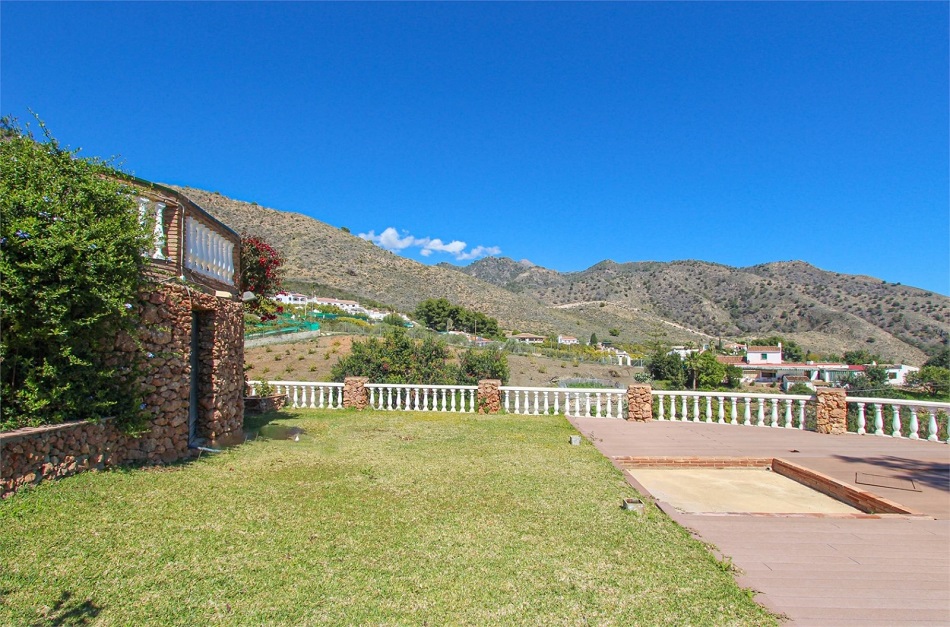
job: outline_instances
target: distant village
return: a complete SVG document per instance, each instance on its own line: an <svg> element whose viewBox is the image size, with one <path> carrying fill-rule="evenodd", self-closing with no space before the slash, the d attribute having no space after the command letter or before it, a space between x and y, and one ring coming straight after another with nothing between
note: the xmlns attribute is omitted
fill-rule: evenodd
<svg viewBox="0 0 950 627"><path fill-rule="evenodd" d="M774 346L761 346L732 343L723 346L731 355L716 354L716 360L723 364L737 367L742 370L742 382L749 384L778 384L784 392L796 384L802 384L813 390L823 386L833 386L855 375L864 373L868 366L879 366L885 370L888 384L897 387L906 385L908 374L919 371L918 367L902 364L874 364L858 365L836 362L809 361L803 362L787 362L783 360L781 342ZM378 310L361 304L357 301L311 296L294 292L281 292L271 298L281 304L299 306L328 306L335 307L350 315L362 315L373 321L380 321L395 312ZM626 351L613 347L609 341L602 341L596 347L619 365L634 366L634 360ZM508 336L509 340L520 344L540 346L547 341L547 337L525 332ZM700 348L684 346L673 346L668 354L676 354L683 360L690 355L704 352L711 348L707 345ZM448 331L449 335L462 336L475 346L488 346L492 340L461 331ZM556 339L558 345L568 347L582 344L576 336L558 335ZM396 313L409 326L415 325L406 314Z"/></svg>

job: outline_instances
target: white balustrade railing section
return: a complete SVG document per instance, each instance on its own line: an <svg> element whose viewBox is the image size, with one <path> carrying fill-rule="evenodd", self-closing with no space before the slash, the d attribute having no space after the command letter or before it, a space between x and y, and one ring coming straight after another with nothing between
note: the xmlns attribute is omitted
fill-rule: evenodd
<svg viewBox="0 0 950 627"><path fill-rule="evenodd" d="M385 411L420 411L474 413L477 411L477 386L453 385L384 384L366 384L369 394L369 405L375 409Z"/></svg>
<svg viewBox="0 0 950 627"><path fill-rule="evenodd" d="M856 433L900 438L921 439L950 442L948 435L948 415L950 415L950 403L895 399L885 399L869 397L848 397L849 413L856 413L856 420L854 426Z"/></svg>
<svg viewBox="0 0 950 627"><path fill-rule="evenodd" d="M807 420L806 409L813 396L800 395L681 391L653 390L654 406L654 418L658 420L711 423L805 429Z"/></svg>
<svg viewBox="0 0 950 627"><path fill-rule="evenodd" d="M503 386L500 388L502 408L505 412L518 415L540 415L557 414L586 417L625 418L627 410L626 403L626 390L608 389L524 387Z"/></svg>
<svg viewBox="0 0 950 627"><path fill-rule="evenodd" d="M333 409L343 409L343 383L325 382L274 381L269 382L276 394L283 394L287 396L289 406L294 408ZM257 395L262 381L249 381L250 392L252 396Z"/></svg>
<svg viewBox="0 0 950 627"><path fill-rule="evenodd" d="M653 390L654 420L726 424L803 430L814 427L816 397L804 395ZM855 433L933 441L950 442L949 426L950 403L911 400L849 397L847 401L849 408L848 428ZM501 386L501 410L514 415L562 415L624 419L627 414L627 390ZM475 413L478 409L478 386L459 385L366 384L370 407L382 411L414 411ZM286 394L291 408L343 408L343 383L284 381L270 381L277 394ZM251 395L257 394L261 381L249 381Z"/></svg>
<svg viewBox="0 0 950 627"><path fill-rule="evenodd" d="M234 265L233 261L234 243L191 216L187 216L185 220L185 247L184 264L186 268L230 285L234 285Z"/></svg>

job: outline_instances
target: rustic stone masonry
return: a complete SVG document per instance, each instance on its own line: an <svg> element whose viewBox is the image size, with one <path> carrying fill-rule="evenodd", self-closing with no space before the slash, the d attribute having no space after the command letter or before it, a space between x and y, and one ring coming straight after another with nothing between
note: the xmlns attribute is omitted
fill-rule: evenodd
<svg viewBox="0 0 950 627"><path fill-rule="evenodd" d="M501 381L496 379L491 380L480 380L478 383L477 398L476 396L477 413L482 414L487 413L491 414L498 413L501 409L501 395L500 391Z"/></svg>
<svg viewBox="0 0 950 627"><path fill-rule="evenodd" d="M826 434L841 434L847 432L847 400L845 390L834 388L819 388L817 392L816 419L816 432Z"/></svg>
<svg viewBox="0 0 950 627"><path fill-rule="evenodd" d="M628 386L627 391L628 410L627 417L627 421L648 421L652 420L652 390L650 385L646 384L633 384Z"/></svg>
<svg viewBox="0 0 950 627"><path fill-rule="evenodd" d="M346 377L344 380L343 397L343 408L354 408L359 410L363 410L369 406L369 391L365 386L369 380L367 377Z"/></svg>
<svg viewBox="0 0 950 627"><path fill-rule="evenodd" d="M0 496L7 496L23 486L83 471L130 463L157 464L171 462L191 456L195 451L189 448L189 426L192 314L196 313L198 328L198 411L195 438L190 444L211 443L231 434L238 434L243 426L243 313L241 303L231 298L202 293L198 288L164 283L145 295L140 308L141 319L139 343L128 337L117 337L114 347L115 352L139 352L142 357L144 404L151 417L144 432L135 437L122 434L109 419L96 424L87 421L0 433Z"/></svg>

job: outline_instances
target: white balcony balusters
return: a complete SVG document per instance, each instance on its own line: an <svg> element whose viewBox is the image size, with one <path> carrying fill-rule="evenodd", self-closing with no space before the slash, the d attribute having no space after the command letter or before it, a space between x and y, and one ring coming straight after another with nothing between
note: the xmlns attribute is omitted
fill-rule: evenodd
<svg viewBox="0 0 950 627"><path fill-rule="evenodd" d="M186 216L184 266L190 270L230 285L234 285L234 264L233 259L234 243L227 238L206 226L198 220L191 216Z"/></svg>

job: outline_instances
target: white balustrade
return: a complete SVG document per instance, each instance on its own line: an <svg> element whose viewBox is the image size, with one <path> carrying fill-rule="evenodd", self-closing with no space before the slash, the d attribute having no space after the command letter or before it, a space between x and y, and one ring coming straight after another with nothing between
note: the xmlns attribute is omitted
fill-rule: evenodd
<svg viewBox="0 0 950 627"><path fill-rule="evenodd" d="M873 415L873 435L898 438L905 437L914 440L925 438L929 441L940 441L941 426L944 429L945 441L950 442L950 438L946 438L948 427L948 414L950 414L950 403L896 399L883 399L868 397L850 397L847 404L856 406L857 414L857 433L862 434L866 433L867 414ZM885 416L889 410L891 418L889 434L884 431ZM926 415L925 424L926 433L921 433L920 415ZM907 420L905 425L904 417L906 413Z"/></svg>
<svg viewBox="0 0 950 627"><path fill-rule="evenodd" d="M339 409L343 407L343 383L323 382L277 381L269 381L276 394L282 394L287 396L289 406L295 408L320 408ZM252 396L257 395L262 381L253 380L248 382Z"/></svg>
<svg viewBox="0 0 950 627"><path fill-rule="evenodd" d="M397 384L372 383L366 385L369 395L369 403L372 408L382 411L423 411L453 413L474 413L477 408L477 386Z"/></svg>
<svg viewBox="0 0 950 627"><path fill-rule="evenodd" d="M743 393L653 390L652 394L656 400L656 419L664 421L687 421L722 424L768 426L775 427L796 428L796 419L793 404L798 403L797 428L804 429L806 420L805 405L811 397L800 395L784 395ZM785 407L781 412L784 424L780 422L780 409L783 402ZM755 408L757 420L753 423L753 408ZM742 407L742 418L740 422L740 403ZM728 406L728 420L725 418Z"/></svg>
<svg viewBox="0 0 950 627"><path fill-rule="evenodd" d="M806 426L806 409L814 397L801 395L653 390L657 420L740 425L804 430ZM847 402L854 407L852 428L856 433L916 440L947 441L949 403L910 400L851 397ZM627 409L626 391L615 389L580 389L501 386L501 409L510 414L532 416L554 414L587 417L625 418ZM418 411L472 413L477 411L477 386L394 384L367 384L370 407L384 411ZM297 408L343 408L343 383L270 381L277 393L287 394L290 407ZM257 394L261 381L249 381L251 394ZM885 432L885 417L890 414L889 434Z"/></svg>
<svg viewBox="0 0 950 627"><path fill-rule="evenodd" d="M502 408L508 413L519 415L566 415L588 417L625 418L626 414L626 391L615 389L538 388L528 387L502 386L500 390L502 397Z"/></svg>
<svg viewBox="0 0 950 627"><path fill-rule="evenodd" d="M233 259L234 243L229 239L209 228L192 216L186 216L184 264L186 268L230 285L234 285L234 266Z"/></svg>

